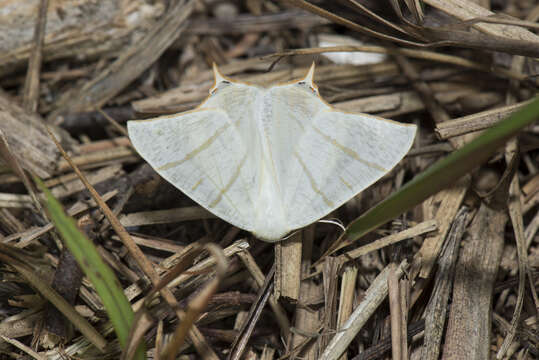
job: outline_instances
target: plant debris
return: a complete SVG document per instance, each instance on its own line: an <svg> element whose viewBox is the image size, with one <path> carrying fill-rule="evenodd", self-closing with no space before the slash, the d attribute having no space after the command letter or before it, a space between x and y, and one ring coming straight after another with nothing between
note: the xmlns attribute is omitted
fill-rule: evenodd
<svg viewBox="0 0 539 360"><path fill-rule="evenodd" d="M0 357L48 359L79 358L138 358L142 348L148 358L237 359L369 359L508 358L531 359L539 357L537 275L539 264L539 121L532 123L476 169L388 223L358 238L345 238L341 229L434 164L533 102L539 85L538 5L531 1L448 0L400 1L345 0L341 1L267 0L90 1L0 0L0 315ZM265 243L213 216L160 177L135 153L126 134L126 121L191 110L206 97L213 81L212 63L217 63L223 74L262 86L303 77L314 60L316 64L315 80L323 98L340 110L367 113L419 126L413 150L390 173L325 218L276 244ZM37 176L76 221L77 227L118 279L119 288L132 307L134 319L125 342L118 339L95 284L82 271L89 265L79 267L44 207L45 196L31 179Z"/></svg>

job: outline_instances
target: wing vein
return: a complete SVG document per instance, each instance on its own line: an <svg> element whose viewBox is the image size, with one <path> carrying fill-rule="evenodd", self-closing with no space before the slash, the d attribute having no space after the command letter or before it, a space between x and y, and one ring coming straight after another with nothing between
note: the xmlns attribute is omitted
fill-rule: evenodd
<svg viewBox="0 0 539 360"><path fill-rule="evenodd" d="M209 148L214 141L219 138L224 131L229 127L230 127L230 123L226 123L218 129L205 141L200 145L190 152L185 155L183 159L176 161L170 162L157 168L158 171L162 171L171 169L178 166L187 161L191 159L206 149Z"/></svg>
<svg viewBox="0 0 539 360"><path fill-rule="evenodd" d="M335 139L325 134L313 124L312 128L325 140L331 144L339 149L347 155L360 162L370 167L378 170L384 172L390 171L384 168L379 165L361 158L354 150L340 143Z"/></svg>
<svg viewBox="0 0 539 360"><path fill-rule="evenodd" d="M327 206L331 207L335 206L334 205L327 197L318 187L315 181L313 176L310 172L306 165L301 158L297 152L295 150L294 155L300 164L304 172L308 178L309 180L310 185L313 191L322 197Z"/></svg>
<svg viewBox="0 0 539 360"><path fill-rule="evenodd" d="M238 178L240 174L242 168L247 158L247 153L246 153L236 168L232 176L229 181L224 188L221 189L218 195L214 200L209 206L211 208L215 207L222 199L225 196L229 201L234 208L239 212L235 205L231 200L226 194L228 191Z"/></svg>

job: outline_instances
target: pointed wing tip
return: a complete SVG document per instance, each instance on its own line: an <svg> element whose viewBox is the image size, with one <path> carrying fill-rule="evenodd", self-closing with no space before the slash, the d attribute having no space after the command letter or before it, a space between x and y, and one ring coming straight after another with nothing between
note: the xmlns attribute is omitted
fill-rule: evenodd
<svg viewBox="0 0 539 360"><path fill-rule="evenodd" d="M308 84L312 86L314 85L313 81L315 68L315 62L313 61L307 74L304 79L305 82L310 83Z"/></svg>
<svg viewBox="0 0 539 360"><path fill-rule="evenodd" d="M129 120L129 122L128 120L126 126L128 133L133 130L134 127L137 121L133 120Z"/></svg>
<svg viewBox="0 0 539 360"><path fill-rule="evenodd" d="M214 76L215 84L217 84L225 79L224 77L218 68L217 64L214 61L212 65Z"/></svg>

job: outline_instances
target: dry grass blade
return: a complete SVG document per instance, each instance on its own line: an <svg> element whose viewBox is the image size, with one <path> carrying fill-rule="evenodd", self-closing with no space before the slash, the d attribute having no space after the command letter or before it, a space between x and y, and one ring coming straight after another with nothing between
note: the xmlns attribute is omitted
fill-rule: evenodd
<svg viewBox="0 0 539 360"><path fill-rule="evenodd" d="M416 225L415 226L397 233L389 235L380 239L376 240L371 243L358 247L358 248L345 253L339 256L339 260L343 263L367 254L373 251L381 249L390 245L395 244L406 239L412 238L426 233L433 232L439 230L438 220L432 219Z"/></svg>
<svg viewBox="0 0 539 360"><path fill-rule="evenodd" d="M232 19L216 19L212 18L200 20L196 19L190 20L186 30L187 34L207 35L219 36L225 34L235 34L239 35L256 33L286 29L292 29L303 26L308 27L326 24L330 22L315 15L293 9L279 12L261 13L261 11L256 11L257 14L240 14Z"/></svg>
<svg viewBox="0 0 539 360"><path fill-rule="evenodd" d="M359 2L355 0L349 0L349 2L353 4L356 7L364 14L377 21L385 25L390 28L395 30L407 36L408 32L408 31L395 24L391 22L386 20L372 11L370 10Z"/></svg>
<svg viewBox="0 0 539 360"><path fill-rule="evenodd" d="M258 291L264 284L265 279L264 275L256 263L255 259L253 257L247 249L243 251L238 253L237 255L242 261L245 266L253 278L257 286L256 290ZM275 296L269 298L269 303L275 315L281 330L282 337L286 339L290 333L290 322L284 309L277 300Z"/></svg>
<svg viewBox="0 0 539 360"><path fill-rule="evenodd" d="M154 284L153 288L146 296L144 301L147 307L149 306L155 295L167 286L182 273L186 272L189 266L191 266L195 259L202 251L202 250L199 244L192 244L192 245L184 249L178 256L177 262L172 269L171 269L162 277L158 283Z"/></svg>
<svg viewBox="0 0 539 360"><path fill-rule="evenodd" d="M325 0L99 1L3 0L0 13L0 243L35 256L16 258L55 290L108 340L102 354L79 329L71 325L12 265L0 266L0 335L1 351L13 357L80 358L127 358L144 356L163 360L177 352L177 358L224 359L228 356L250 359L320 359L322 355L340 360L482 358L503 354L504 358L537 358L536 316L539 305L535 267L539 262L539 103L538 98L539 4L528 0L497 1L487 0ZM277 244L264 243L207 210L174 185L188 178L198 190L216 185L224 203L232 203L243 217L272 215L241 210L257 203L256 184L268 174L259 167L261 155L270 152L284 205L285 220L317 208L314 198L299 198L305 190L316 189L333 203L332 183L343 189L366 174L349 166L336 166L348 142L364 144L368 129L338 122L314 127L327 134L319 145L332 147L327 157L307 156L303 172L281 152L310 142L310 127L303 122L303 106L297 98L270 94L273 116L287 103L293 105L281 121L265 122L258 102L234 95L222 108L232 112L248 103L242 124L260 124L240 130L241 140L226 140L236 127L221 132L197 122L178 132L173 121L206 100L215 78L210 64L217 63L223 75L265 88L303 78L314 60L318 94L338 112L359 113L418 126L413 147L393 169L334 211ZM170 120L171 128L161 133L142 132L149 151L160 147L159 158L174 161L180 154L169 149L189 144L201 150L184 161L192 170L167 182L134 150L126 130L127 121L163 116ZM57 200L53 208L76 219L54 218L57 229L37 207L46 207L29 174L40 176ZM217 259L202 248L205 243L217 244L228 262L227 274L216 279ZM387 136L356 153L362 158L382 156L394 138ZM410 263L406 277L390 276L374 291L390 264L400 264L404 258ZM502 148L514 136L519 141L509 166L505 163ZM230 168L228 159L244 147L247 167ZM273 292L257 298L273 265ZM81 277L66 254L76 255L86 277ZM69 156L65 158L47 133L47 125ZM106 276L110 297L94 276ZM82 250L68 241L62 242L58 234L84 245ZM314 181L298 187L308 172ZM253 195L252 201L238 200L237 194ZM73 224L70 233L58 229ZM344 234L335 224L347 224ZM251 308L259 312L248 319Z"/></svg>
<svg viewBox="0 0 539 360"><path fill-rule="evenodd" d="M414 17L415 22L418 23L423 23L424 18L424 14L420 0L404 0L407 7L410 11Z"/></svg>
<svg viewBox="0 0 539 360"><path fill-rule="evenodd" d="M507 221L507 215L503 209L492 209L487 205L482 203L468 230L469 236L465 237L456 267L455 277L452 296L453 300L451 306L443 350L443 355L458 358L465 358L484 359L489 358L491 338L490 326L492 295L492 291L503 249L503 230ZM483 240L489 238L488 242Z"/></svg>
<svg viewBox="0 0 539 360"><path fill-rule="evenodd" d="M532 29L539 29L539 24L535 23L536 22L517 20L519 19L506 18L502 15L494 14L489 16L483 17L476 17L472 19L464 21L453 26L458 27L468 27L475 24L480 23L502 24L507 25L512 25L524 27Z"/></svg>
<svg viewBox="0 0 539 360"><path fill-rule="evenodd" d="M517 298L510 328L504 340L497 353L496 359L503 359L509 347L512 343L516 335L517 327L520 321L521 312L524 301L525 282L528 271L528 260L526 244L524 233L524 228L521 201L521 192L516 173L512 178L510 184L508 206L509 214L513 227L515 237L518 259L518 269L519 277ZM518 154L518 141L514 139L506 145L506 161L510 166L516 163L515 158Z"/></svg>
<svg viewBox="0 0 539 360"><path fill-rule="evenodd" d="M122 135L127 137L128 135L127 130L122 126L115 120L100 108L100 109L96 110ZM130 143L129 144L132 146Z"/></svg>
<svg viewBox="0 0 539 360"><path fill-rule="evenodd" d="M328 344L336 328L337 324L337 306L338 282L334 280L338 278L341 267L340 261L334 257L329 257L325 259L322 274L323 286L324 306L322 314L321 324L323 327L321 334L316 339L316 347L319 349L324 349Z"/></svg>
<svg viewBox="0 0 539 360"><path fill-rule="evenodd" d="M14 246L19 248L23 248L29 245L33 241L45 234L54 228L54 224L50 222L45 225L40 227L32 228L23 232L13 234L5 238L3 242L8 243L20 239ZM70 216L80 215L79 214L97 205L93 200L88 204L77 203L67 210L67 214ZM108 201L116 195L116 191L112 191L107 193L103 195L103 200Z"/></svg>
<svg viewBox="0 0 539 360"><path fill-rule="evenodd" d="M516 37L512 38L513 33L507 33L503 35L499 35L495 31L489 34L474 33L463 31L448 30L437 28L415 26L409 22L398 12L401 16L401 20L409 25L408 34L421 39L428 39L428 41L420 43L398 38L368 29L353 22L303 0L285 0L296 6L324 17L334 22L345 26L353 30L379 39L393 42L397 44L424 47L454 46L478 49L485 49L519 55L534 57L539 57L539 49L537 46L538 39L533 37L533 33L528 32L528 35L522 35L524 30L519 33L520 37ZM457 7L468 8L468 2L464 0L457 0L445 2L437 0L426 1L426 3L458 16L463 15ZM465 11L463 16L468 16L476 10L478 14L486 14L477 9L484 9L479 6L470 12Z"/></svg>
<svg viewBox="0 0 539 360"><path fill-rule="evenodd" d="M53 286L57 287L68 300L72 301L76 298L82 277L82 271L87 276L100 298L95 301L102 304L102 309L106 311L121 346L125 346L133 318L133 312L120 284L110 267L105 264L93 243L86 235L82 233L81 228L86 232L93 227L93 222L87 217L82 217L77 225L72 218L66 216L61 205L37 177L35 181L43 193L46 201L47 213L53 222L57 231L63 239L63 251L59 261L53 282ZM66 331L59 321L55 321L53 313L49 311L47 325L49 330L59 336L68 336ZM135 359L140 359L144 358L144 345L138 349Z"/></svg>
<svg viewBox="0 0 539 360"><path fill-rule="evenodd" d="M24 185L28 193L31 197L33 204L35 208L41 211L42 207L37 195L32 184L23 169L20 165L16 157L13 155L7 140L3 132L0 129L0 155L9 166L14 173L20 178Z"/></svg>
<svg viewBox="0 0 539 360"><path fill-rule="evenodd" d="M215 215L214 215L205 209L199 206L194 206L190 207L187 207L155 211L148 211L126 214L120 218L120 223L125 227L133 227L145 225L180 222L182 221L197 220L215 218Z"/></svg>
<svg viewBox="0 0 539 360"><path fill-rule="evenodd" d="M207 285L189 302L186 313L178 327L176 329L170 341L163 350L162 357L171 360L175 359L178 351L185 340L191 328L198 318L209 302L211 297L217 290L221 281L223 280L226 274L228 266L228 261L222 250L216 244L206 244L202 249L207 251L216 259L216 266L215 277L209 281Z"/></svg>
<svg viewBox="0 0 539 360"><path fill-rule="evenodd" d="M482 71L489 73L493 72L501 77L518 80L525 80L527 76L505 68L503 67L484 64L468 59L461 57L445 54L437 53L433 51L404 48L397 49L386 47L369 45L361 46L343 45L345 46L321 47L314 47L302 49L295 49L276 53L262 57L262 59L273 59L288 56L322 54L328 52L362 52L386 54L390 55L397 53L410 58L429 60L445 64L449 64L466 68Z"/></svg>
<svg viewBox="0 0 539 360"><path fill-rule="evenodd" d="M256 302L254 302L250 309L249 313L242 326L233 344L232 344L228 358L230 360L239 360L242 356L248 341L260 316L262 311L271 295L273 291L273 277L275 273L275 265L267 275L262 286L259 289Z"/></svg>
<svg viewBox="0 0 539 360"><path fill-rule="evenodd" d="M314 228L311 226L303 231L304 239L302 250L302 257L301 272L302 280L300 284L300 292L302 301L297 303L295 307L295 316L293 328L289 330L291 334L288 338L288 356L293 358L299 356L309 359L316 359L319 355L319 350L316 346L315 340L316 340L323 327L320 321L322 315L320 310L309 305L314 303L323 296L323 290L321 284L307 277L310 269L314 242Z"/></svg>
<svg viewBox="0 0 539 360"><path fill-rule="evenodd" d="M505 52L518 55L537 57L539 53L538 43L539 39L536 35L529 31L520 27L497 24L478 23L472 27L483 33L475 33L451 30L449 31L429 28L427 30L435 40L445 40L453 42L460 46L485 49ZM492 15L493 13L477 4L466 0L452 0L448 1L432 0L425 0L425 3L441 10L461 20L465 20Z"/></svg>
<svg viewBox="0 0 539 360"><path fill-rule="evenodd" d="M154 284L159 283L159 277L156 271L137 245L133 241L130 236L114 214L95 189L87 180L60 145L56 139L53 133L49 131L49 134L64 157L64 158L77 174L101 209L115 231L141 268ZM193 325L190 336L199 353L205 355L207 359L217 359L217 357L211 349L197 329ZM170 306L174 308L177 303L171 291L167 288L163 288L161 294ZM183 318L183 313L178 310L177 314L180 319Z"/></svg>
<svg viewBox="0 0 539 360"><path fill-rule="evenodd" d="M136 325L131 327L128 339L129 341L126 346L123 350L121 355L120 360L127 360L134 359L137 350L140 344L143 344L145 339L144 334L151 328L155 321L152 318L148 312L144 311L140 311L135 315L134 324Z"/></svg>
<svg viewBox="0 0 539 360"><path fill-rule="evenodd" d="M155 354L154 359L156 360L160 360L161 358L160 353L161 355L162 350L163 340L163 321L159 321L158 324L157 328L157 332L155 342L156 346L155 347Z"/></svg>
<svg viewBox="0 0 539 360"><path fill-rule="evenodd" d="M419 271L418 275L424 279L428 279L430 275L436 260L443 247L444 240L456 215L461 205L470 183L470 179L466 177L450 188L442 191L425 202L424 207L428 217L433 217L439 222L439 228L438 232L428 236L415 256L413 264L416 265ZM415 278L415 273L411 278Z"/></svg>
<svg viewBox="0 0 539 360"><path fill-rule="evenodd" d="M421 80L418 70L409 60L398 52L394 52L394 57L405 75L410 81L413 87L418 94L420 94L427 110L433 119L435 123L438 123L449 120L450 116L433 95L434 93L431 88L426 82Z"/></svg>
<svg viewBox="0 0 539 360"><path fill-rule="evenodd" d="M342 276L341 287L339 297L339 303L337 319L337 329L342 329L347 319L349 318L353 311L353 306L355 298L357 275L358 277L358 267L354 265L349 265L344 267ZM346 354L343 354L339 360L346 360L347 358Z"/></svg>
<svg viewBox="0 0 539 360"><path fill-rule="evenodd" d="M49 301L81 331L92 344L103 352L107 343L105 338L83 317L61 296L42 278L36 274L28 264L28 258L20 249L12 248L4 244L0 244L0 260L16 269L34 288Z"/></svg>
<svg viewBox="0 0 539 360"><path fill-rule="evenodd" d="M398 44L414 46L424 46L424 44L398 38L378 32L372 30L366 27L361 26L349 20L328 11L303 0L280 0L287 2L328 19L335 23L345 26L360 33L371 36L378 39L394 42Z"/></svg>
<svg viewBox="0 0 539 360"><path fill-rule="evenodd" d="M14 339L11 339L3 335L0 335L0 339L1 338L6 342L11 344L23 351L27 354L33 358L37 360L45 360L48 359L44 356L38 353L31 348L25 345L19 341Z"/></svg>
<svg viewBox="0 0 539 360"><path fill-rule="evenodd" d="M172 287L177 286L186 282L197 274L210 272L210 269L216 265L216 258L212 257L209 257L198 262L188 269L185 273L178 276L179 272L175 270L165 276L168 280L168 277L173 278L168 284L168 287ZM226 257L229 258L249 248L249 243L244 239L239 239L223 250ZM181 257L193 247L197 247L198 243L194 243L185 248L182 253L172 256L172 262L175 263L177 257ZM161 264L167 266L169 262L167 260L166 264Z"/></svg>
<svg viewBox="0 0 539 360"><path fill-rule="evenodd" d="M122 160L134 159L135 154L133 150L122 146L119 146L114 148L108 149L101 151L97 151L86 154L72 157L72 161L76 166L89 168L98 166L107 165L111 162ZM58 164L57 171L63 172L71 169L70 164L63 158Z"/></svg>
<svg viewBox="0 0 539 360"><path fill-rule="evenodd" d="M441 343L446 321L447 306L452 289L454 276L454 269L458 254L459 245L467 224L469 210L464 205L456 215L451 228L447 235L444 247L438 261L439 268L435 276L434 285L434 292L427 306L425 321L425 333L423 346L421 356L422 359L431 360L437 360L441 351Z"/></svg>
<svg viewBox="0 0 539 360"><path fill-rule="evenodd" d="M73 162L57 140L53 133L49 131L50 135L67 162L77 174L79 178L84 184L98 205L101 209L124 244L132 254L145 273L147 275L151 278L157 279L157 274L138 246L134 243L125 229L99 194Z"/></svg>
<svg viewBox="0 0 539 360"><path fill-rule="evenodd" d="M478 4L467 0L448 0L444 1L438 0L424 0L425 3L438 9L462 21L470 20L487 16L495 15L494 13ZM520 39L532 41L537 41L537 35L530 32L525 29L515 26L510 26L490 24L482 24L478 23L473 27L485 33L495 35L500 37L505 36L515 39Z"/></svg>
<svg viewBox="0 0 539 360"><path fill-rule="evenodd" d="M432 40L438 42L443 42L456 46L475 49L484 49L492 51L498 51L511 54L524 56L535 57L539 57L539 50L536 42L524 40L510 39L505 37L460 31L455 31L443 30L431 28L425 28L423 34L429 34Z"/></svg>
<svg viewBox="0 0 539 360"><path fill-rule="evenodd" d="M2 91L0 91L0 129L10 145L14 155L18 160L22 168L31 172L42 178L50 178L56 169L59 156L58 151L54 145L48 138L47 131L44 125L43 119L37 114L27 112ZM54 131L65 143L72 144L72 139L64 132L56 128Z"/></svg>
<svg viewBox="0 0 539 360"><path fill-rule="evenodd" d="M23 107L29 112L34 112L37 110L39 99L39 86L42 57L43 44L45 36L45 30L49 0L40 0L39 10L34 33L34 44L30 58L29 65L24 88Z"/></svg>
<svg viewBox="0 0 539 360"><path fill-rule="evenodd" d="M119 47L133 40L134 33L143 34L148 32L148 23L152 23L152 19L159 14L161 7L155 4L147 4L137 3L127 6L114 0L101 0L98 5L92 1L82 0L75 3L67 2L58 7L57 3L49 1L52 6L48 7L43 54L44 62L60 62L64 59L76 56L81 60L89 56L100 57L118 51ZM2 51L0 57L0 75L13 74L19 70L26 68L34 46L33 37L38 15L39 1L34 0L15 7L3 6L5 16L2 22L2 32L5 36L0 47ZM54 82L62 79L71 80L76 80L80 77L86 77L94 70L94 65L85 64L65 71L50 71L42 72L42 80L47 80ZM24 79L20 78L21 86ZM131 19L125 18L132 15Z"/></svg>
<svg viewBox="0 0 539 360"><path fill-rule="evenodd" d="M407 338L407 334L405 330L406 326L403 324L405 319L407 318L405 314L408 310L407 308L402 308L401 297L401 290L399 284L400 276L398 276L396 270L397 266L394 262L389 265L390 271L388 278L388 294L390 311L392 350L392 359L404 360L408 358L407 351L407 347L402 348L403 340Z"/></svg>
<svg viewBox="0 0 539 360"><path fill-rule="evenodd" d="M344 328L335 335L323 352L319 359L328 360L335 360L340 357L373 313L388 295L388 280L390 272L390 268L386 267L376 278L370 286L361 302L344 325ZM394 277L401 277L408 265L405 260L394 270Z"/></svg>
<svg viewBox="0 0 539 360"><path fill-rule="evenodd" d="M301 231L298 231L289 238L276 244L275 245L275 261L276 265L275 276L275 297L277 300L282 297L288 298L293 301L297 301L300 290L300 277L302 246L302 241L303 239Z"/></svg>
<svg viewBox="0 0 539 360"><path fill-rule="evenodd" d="M435 130L441 139L447 139L453 137L467 134L473 132L486 129L494 125L508 116L530 103L530 100L523 102L477 113L465 117L448 120L437 124Z"/></svg>
<svg viewBox="0 0 539 360"><path fill-rule="evenodd" d="M89 111L101 106L127 86L151 65L170 45L186 27L186 22L194 7L196 1L192 0L171 3L166 17L156 24L146 37L127 50L112 64L98 76L83 86L75 97L71 96L66 96L59 106L48 118L55 120L57 116L69 111Z"/></svg>

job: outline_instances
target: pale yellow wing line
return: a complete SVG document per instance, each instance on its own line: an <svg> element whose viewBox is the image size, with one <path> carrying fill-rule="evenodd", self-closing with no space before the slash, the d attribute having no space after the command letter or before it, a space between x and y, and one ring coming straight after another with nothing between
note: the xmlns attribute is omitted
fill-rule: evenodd
<svg viewBox="0 0 539 360"><path fill-rule="evenodd" d="M371 162L361 158L357 152L350 148L340 143L335 139L327 135L317 127L313 125L313 129L325 140L341 150L342 152L360 162L370 167L378 170L384 172L388 172L389 170L373 162Z"/></svg>
<svg viewBox="0 0 539 360"><path fill-rule="evenodd" d="M204 142L199 146L187 154L183 159L171 162L168 163L157 168L156 170L160 171L164 171L176 167L189 160L193 158L198 154L204 150L210 147L215 140L225 131L230 127L230 123L227 123L222 126L211 136Z"/></svg>

